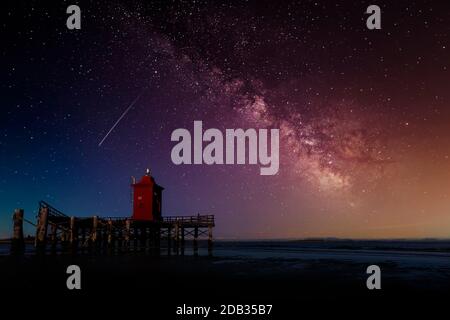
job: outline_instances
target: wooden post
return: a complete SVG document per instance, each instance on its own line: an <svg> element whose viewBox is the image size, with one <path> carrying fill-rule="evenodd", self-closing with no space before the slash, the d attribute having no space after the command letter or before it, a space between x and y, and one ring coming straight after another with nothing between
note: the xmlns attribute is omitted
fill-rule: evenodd
<svg viewBox="0 0 450 320"><path fill-rule="evenodd" d="M138 243L138 229L136 225L134 225L133 228L133 241L134 251L137 251Z"/></svg>
<svg viewBox="0 0 450 320"><path fill-rule="evenodd" d="M63 228L61 232L60 241L61 241L61 245L63 248L66 241L67 241L66 234L66 230Z"/></svg>
<svg viewBox="0 0 450 320"><path fill-rule="evenodd" d="M155 244L155 230L154 225L152 225L148 227L148 244L150 252L151 253L154 248Z"/></svg>
<svg viewBox="0 0 450 320"><path fill-rule="evenodd" d="M194 229L194 236L193 245L194 255L197 256L198 254L198 226L196 225Z"/></svg>
<svg viewBox="0 0 450 320"><path fill-rule="evenodd" d="M124 237L125 241L125 245L126 249L129 249L130 243L130 235L131 223L130 219L127 219L125 222L125 235Z"/></svg>
<svg viewBox="0 0 450 320"><path fill-rule="evenodd" d="M179 242L180 234L179 222L177 220L175 224L174 235L174 243L173 252L177 254L178 255Z"/></svg>
<svg viewBox="0 0 450 320"><path fill-rule="evenodd" d="M113 224L111 219L109 219L108 222L108 246L111 247L115 244L112 242L114 241L113 232Z"/></svg>
<svg viewBox="0 0 450 320"><path fill-rule="evenodd" d="M147 228L145 227L141 227L140 230L140 249L141 251L145 251L146 247L147 233Z"/></svg>
<svg viewBox="0 0 450 320"><path fill-rule="evenodd" d="M11 245L11 252L14 253L19 253L23 252L25 247L23 231L23 224L24 210L22 209L15 209L13 216L13 235Z"/></svg>
<svg viewBox="0 0 450 320"><path fill-rule="evenodd" d="M85 251L86 239L86 230L84 224L85 221L82 221L81 234L81 251L83 252Z"/></svg>
<svg viewBox="0 0 450 320"><path fill-rule="evenodd" d="M161 233L161 226L159 223L156 227L155 225L155 251L156 255L160 256L160 251Z"/></svg>
<svg viewBox="0 0 450 320"><path fill-rule="evenodd" d="M103 228L102 233L102 246L104 251L106 250L108 243L108 225L103 224L102 227Z"/></svg>
<svg viewBox="0 0 450 320"><path fill-rule="evenodd" d="M37 228L36 229L35 247L40 250L44 250L45 251L46 240L47 236L48 218L48 208L46 207L41 207L38 216Z"/></svg>
<svg viewBox="0 0 450 320"><path fill-rule="evenodd" d="M69 220L64 222L64 224L62 224L62 230L60 239L61 243L61 247L63 251L67 251L68 247L68 243L70 239L70 217Z"/></svg>
<svg viewBox="0 0 450 320"><path fill-rule="evenodd" d="M52 251L56 252L57 240L57 231L58 227L56 223L51 223L50 230L50 235L51 245Z"/></svg>
<svg viewBox="0 0 450 320"><path fill-rule="evenodd" d="M213 242L212 227L210 224L208 227L208 255L211 256L212 254Z"/></svg>
<svg viewBox="0 0 450 320"><path fill-rule="evenodd" d="M171 253L172 237L172 227L169 225L167 229L167 242L168 240L167 244L168 254L169 256Z"/></svg>
<svg viewBox="0 0 450 320"><path fill-rule="evenodd" d="M97 232L96 249L97 251L101 251L103 243L103 225L101 219L98 219Z"/></svg>
<svg viewBox="0 0 450 320"><path fill-rule="evenodd" d="M95 216L93 217L92 226L90 240L90 246L94 248L97 248L97 244L98 232L97 233L98 225L98 216Z"/></svg>
<svg viewBox="0 0 450 320"><path fill-rule="evenodd" d="M123 247L123 227L122 222L121 220L120 227L117 232L118 249L120 251L122 251Z"/></svg>
<svg viewBox="0 0 450 320"><path fill-rule="evenodd" d="M181 228L181 254L184 255L185 251L185 229L183 225Z"/></svg>
<svg viewBox="0 0 450 320"><path fill-rule="evenodd" d="M76 223L76 219L73 215L71 218L70 216L70 231L69 240L72 252L72 253L76 253L78 245L78 232Z"/></svg>

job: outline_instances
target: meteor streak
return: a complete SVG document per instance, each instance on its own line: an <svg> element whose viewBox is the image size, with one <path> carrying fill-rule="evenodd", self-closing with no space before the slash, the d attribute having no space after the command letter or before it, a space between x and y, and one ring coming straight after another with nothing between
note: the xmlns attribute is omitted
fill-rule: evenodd
<svg viewBox="0 0 450 320"><path fill-rule="evenodd" d="M132 108L142 95L143 94L143 90L132 102L126 109L118 119L107 133L99 143L98 146L100 147L114 129L122 119L129 111Z"/></svg>

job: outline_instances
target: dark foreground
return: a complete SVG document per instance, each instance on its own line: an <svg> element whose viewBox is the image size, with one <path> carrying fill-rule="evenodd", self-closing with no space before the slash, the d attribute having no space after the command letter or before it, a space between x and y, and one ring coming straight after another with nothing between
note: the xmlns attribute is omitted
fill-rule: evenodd
<svg viewBox="0 0 450 320"><path fill-rule="evenodd" d="M317 315L324 313L354 315L364 315L359 312L383 313L387 307L394 307L401 313L410 311L417 307L424 307L430 310L448 305L450 298L450 254L444 247L439 250L402 246L355 246L322 244L304 245L298 244L225 243L218 244L213 257L202 255L195 257L188 253L184 256L151 256L141 253L106 256L86 255L0 256L0 282L3 293L7 293L2 302L13 307L17 304L31 307L15 309L23 313L34 313L41 310L47 314L48 308L62 308L71 315L84 314L130 318L132 314L142 314L144 318L169 319L200 319L204 316L176 316L177 306L210 306L218 310L222 304L273 304L271 315L253 316L254 319L302 319L306 311L312 311ZM69 291L66 286L66 267L72 264L80 266L82 273L82 290ZM366 267L375 263L382 269L382 290L368 290L366 286ZM246 319L250 316L210 314L207 319L218 318ZM48 316L53 319L51 311Z"/></svg>

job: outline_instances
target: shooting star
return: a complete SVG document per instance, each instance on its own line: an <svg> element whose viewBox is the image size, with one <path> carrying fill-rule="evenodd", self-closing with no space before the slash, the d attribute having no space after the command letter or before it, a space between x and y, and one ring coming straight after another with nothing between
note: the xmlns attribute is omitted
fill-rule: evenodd
<svg viewBox="0 0 450 320"><path fill-rule="evenodd" d="M144 91L142 91L132 102L126 109L118 119L107 133L99 143L98 146L100 147L114 129L122 119L136 103L142 95Z"/></svg>

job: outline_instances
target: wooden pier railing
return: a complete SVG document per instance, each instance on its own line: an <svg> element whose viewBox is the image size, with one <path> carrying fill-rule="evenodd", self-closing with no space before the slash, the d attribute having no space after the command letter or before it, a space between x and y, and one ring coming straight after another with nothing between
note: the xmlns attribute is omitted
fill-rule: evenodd
<svg viewBox="0 0 450 320"><path fill-rule="evenodd" d="M202 215L198 214L200 215L188 216L173 216L163 217L163 222L173 222L190 223L209 224L213 224L214 226L214 215Z"/></svg>

